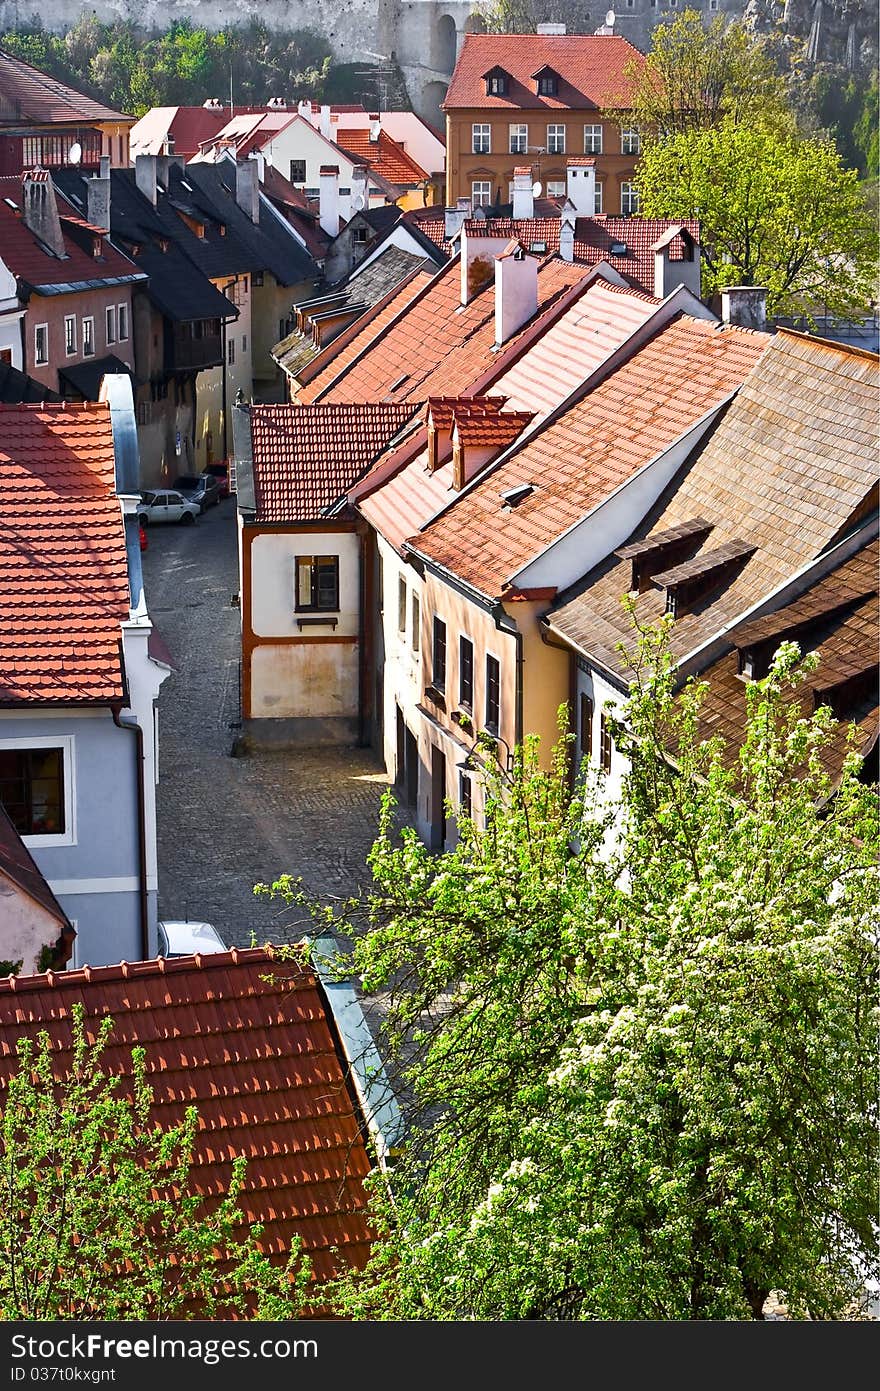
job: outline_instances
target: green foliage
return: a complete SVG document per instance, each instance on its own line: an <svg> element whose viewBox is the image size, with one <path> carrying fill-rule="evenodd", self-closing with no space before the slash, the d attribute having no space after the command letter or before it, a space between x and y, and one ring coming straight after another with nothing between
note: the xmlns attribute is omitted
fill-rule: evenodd
<svg viewBox="0 0 880 1391"><path fill-rule="evenodd" d="M770 314L810 316L820 311L841 317L862 314L875 296L878 234L854 170L845 169L832 143L821 138L801 139L793 132L759 124L748 125L727 117L720 125L682 133L647 146L636 175L645 216L700 218L704 292L707 296L727 285L767 286Z"/></svg>
<svg viewBox="0 0 880 1391"><path fill-rule="evenodd" d="M90 1044L81 1005L73 1008L73 1063L67 1075L58 1077L48 1034L18 1043L19 1067L3 1095L0 1122L0 1170L4 1199L0 1215L0 1315L5 1319L163 1319L192 1316L219 1318L243 1313L273 1319L299 1316L309 1267L295 1249L286 1268L274 1266L257 1251L258 1226L241 1236L243 1217L237 1202L244 1176L244 1160L234 1161L226 1195L208 1205L190 1190L190 1173L199 1120L194 1107L176 1127L164 1130L150 1122L152 1094L147 1082L144 1049L133 1049L128 1094L119 1095L119 1079L106 1073L101 1061L114 1025L107 1016Z"/></svg>
<svg viewBox="0 0 880 1391"><path fill-rule="evenodd" d="M836 69L826 69L815 74L810 83L811 94L815 103L818 122L833 138L843 160L849 167L857 169L861 178L876 178L880 172L880 105L878 101L878 81L875 73L868 78L860 74L849 74Z"/></svg>
<svg viewBox="0 0 880 1391"><path fill-rule="evenodd" d="M488 0L477 6L474 13L482 23L485 32L518 34L535 33L539 22L551 22L564 23L568 34L592 34L595 30L597 20L591 19L590 8L579 0Z"/></svg>
<svg viewBox="0 0 880 1391"><path fill-rule="evenodd" d="M19 974L22 968L23 962L23 958L16 961L5 959L0 960L0 977L6 977Z"/></svg>
<svg viewBox="0 0 880 1391"><path fill-rule="evenodd" d="M371 860L375 888L336 919L336 930L356 937L353 957L366 991L385 991L388 1054L398 1063L411 1126L407 1152L373 1197L382 1238L365 1273L347 1276L333 1292L341 1311L360 1319L737 1319L757 1317L770 1290L781 1291L793 1316L838 1317L850 1309L861 1287L852 1258L876 1274L877 792L860 784L853 753L834 797L820 755L837 728L827 707L808 717L785 693L815 663L785 643L767 678L748 686L748 724L738 758L723 758L720 740L699 741L697 713L705 688L692 682L676 692L665 626L644 637L615 742L632 761L618 805L609 802L601 773L586 769L571 794L568 736L561 737L550 770L542 771L533 739L517 751L511 776L488 767L486 829L460 817L458 847L434 856L409 829L396 836L388 800Z"/></svg>

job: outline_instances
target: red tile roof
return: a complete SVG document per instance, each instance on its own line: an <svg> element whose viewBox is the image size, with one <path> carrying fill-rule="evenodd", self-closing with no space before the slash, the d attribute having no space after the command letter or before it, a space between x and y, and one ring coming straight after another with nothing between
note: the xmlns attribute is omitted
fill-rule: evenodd
<svg viewBox="0 0 880 1391"><path fill-rule="evenodd" d="M166 106L153 108L137 121L130 132L130 148L132 156L139 152L157 154L163 153L168 134L172 136L174 144L174 154L189 159L197 153L201 144L211 139L228 120L227 108L216 109L203 106Z"/></svg>
<svg viewBox="0 0 880 1391"><path fill-rule="evenodd" d="M510 109L514 108L597 109L624 103L629 85L624 69L629 65L644 64L644 54L620 36L572 35L558 36L494 34L466 34L442 107L447 112L462 108ZM557 96L537 96L533 75L546 65L559 76ZM504 96L487 96L484 75L497 66L509 76L507 90Z"/></svg>
<svg viewBox="0 0 880 1391"><path fill-rule="evenodd" d="M109 122L127 125L133 124L137 118L116 111L84 95L4 50L0 50L0 106L16 112L15 124L22 120L40 125L51 124ZM9 117L0 114L0 129L11 122Z"/></svg>
<svg viewBox="0 0 880 1391"><path fill-rule="evenodd" d="M368 128L347 128L337 132L336 142L345 154L357 162L367 164L390 182L398 186L420 184L429 180L430 176L405 150L402 144L394 140L384 131L380 131L378 141L370 141Z"/></svg>
<svg viewBox="0 0 880 1391"><path fill-rule="evenodd" d="M627 479L676 440L740 385L769 341L767 336L678 316L577 403L536 433L506 462L490 472L411 542L412 547L492 598L499 596L513 575ZM503 507L501 493L531 483L534 491L514 507Z"/></svg>
<svg viewBox="0 0 880 1391"><path fill-rule="evenodd" d="M0 242L3 258L10 271L31 287L92 284L104 281L146 280L146 276L135 263L116 249L105 234L100 257L94 258L66 229L72 225L88 226L64 197L55 192L56 202L61 220L66 256L60 259L47 250L24 223L22 216L22 176L1 176L0 181ZM16 208L9 207L7 198L15 202Z"/></svg>
<svg viewBox="0 0 880 1391"><path fill-rule="evenodd" d="M110 411L107 403L0 406L0 704L106 702L122 699L124 692L121 659L121 622L129 617L128 569L121 511L115 492L115 467Z"/></svg>
<svg viewBox="0 0 880 1391"><path fill-rule="evenodd" d="M200 1118L191 1177L194 1190L211 1199L226 1190L234 1157L245 1156L247 1167L240 1202L248 1225L265 1224L259 1245L263 1252L283 1259L298 1234L320 1280L344 1265L362 1267L368 1255L371 1232L366 1219L363 1180L372 1166L362 1138L361 1118L348 1089L341 1046L322 991L312 970L305 962L277 960L268 949L248 949L214 955L150 961L0 980L0 1079L7 1080L16 1069L15 1041L46 1031L56 1052L59 1075L71 1059L71 1015L74 1004L83 1004L88 1035L93 1040L99 1020L109 1013L115 1025L104 1059L109 1074L130 1077L132 1047L144 1048L147 1078L154 1095L152 1118L164 1129L180 1122L188 1106L195 1106Z"/></svg>
<svg viewBox="0 0 880 1391"><path fill-rule="evenodd" d="M413 415L413 405L385 403L355 406L334 404L302 405L255 405L250 408L253 468L257 523L285 522L315 519L327 513Z"/></svg>

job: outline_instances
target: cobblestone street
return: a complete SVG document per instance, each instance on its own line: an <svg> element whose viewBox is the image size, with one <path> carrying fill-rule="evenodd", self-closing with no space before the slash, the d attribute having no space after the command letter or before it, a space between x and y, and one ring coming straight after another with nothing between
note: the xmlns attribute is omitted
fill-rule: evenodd
<svg viewBox="0 0 880 1391"><path fill-rule="evenodd" d="M388 780L370 749L323 749L231 756L239 713L239 612L231 600L238 588L235 500L226 500L202 515L194 527L165 526L150 528L148 548L143 556L147 601L153 622L170 650L176 668L160 692L158 821L160 918L206 918L231 946L288 938L301 918L279 903L253 897L254 882L270 882L284 872L301 876L306 886L326 900L347 895L369 880L364 861L375 834L381 796Z"/></svg>

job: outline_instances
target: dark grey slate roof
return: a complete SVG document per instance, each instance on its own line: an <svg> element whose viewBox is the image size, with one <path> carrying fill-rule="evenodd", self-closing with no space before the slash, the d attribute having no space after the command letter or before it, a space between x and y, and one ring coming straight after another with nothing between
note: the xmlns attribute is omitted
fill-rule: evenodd
<svg viewBox="0 0 880 1391"><path fill-rule="evenodd" d="M60 401L59 395L10 364L0 361L0 403L6 404L39 403L43 401Z"/></svg>
<svg viewBox="0 0 880 1391"><path fill-rule="evenodd" d="M97 401L101 382L105 375L118 374L125 374L135 378L131 368L114 354L110 354L104 357L92 359L65 367L59 367L59 378L69 383L86 401Z"/></svg>

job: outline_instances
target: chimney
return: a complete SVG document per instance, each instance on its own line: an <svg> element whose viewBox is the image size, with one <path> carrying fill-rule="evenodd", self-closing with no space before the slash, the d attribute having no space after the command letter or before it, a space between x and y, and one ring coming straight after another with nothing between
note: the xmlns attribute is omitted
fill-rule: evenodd
<svg viewBox="0 0 880 1391"><path fill-rule="evenodd" d="M255 226L259 224L259 161L252 155L242 161L236 161L235 184L235 196L237 205Z"/></svg>
<svg viewBox="0 0 880 1391"><path fill-rule="evenodd" d="M544 36L565 36L567 31L565 23L547 22L541 22L536 27L536 34Z"/></svg>
<svg viewBox="0 0 880 1391"><path fill-rule="evenodd" d="M507 239L502 237L479 236L469 232L466 223L462 224L460 240L460 302L463 307L487 284L495 277L495 258L507 246Z"/></svg>
<svg viewBox="0 0 880 1391"><path fill-rule="evenodd" d="M368 167L364 165L355 165L352 169L350 184L351 188L351 209L353 213L367 209L369 205L368 188Z"/></svg>
<svg viewBox="0 0 880 1391"><path fill-rule="evenodd" d="M329 104L321 104L320 109L319 126L320 132L327 140L331 139L331 109Z"/></svg>
<svg viewBox="0 0 880 1391"><path fill-rule="evenodd" d="M567 183L566 188L568 201L572 203L578 216L595 216L595 192L596 188L595 161L587 156L568 162L567 169Z"/></svg>
<svg viewBox="0 0 880 1391"><path fill-rule="evenodd" d="M23 173L22 183L23 221L30 231L59 259L64 259L66 253L53 183L47 170L37 169Z"/></svg>
<svg viewBox="0 0 880 1391"><path fill-rule="evenodd" d="M514 171L514 183L512 205L512 216L514 220L534 218L534 201L532 171L530 167L516 167Z"/></svg>
<svg viewBox="0 0 880 1391"><path fill-rule="evenodd" d="M721 316L723 323L760 331L766 331L767 323L767 313L766 309L767 291L766 287L741 286L732 286L721 290Z"/></svg>
<svg viewBox="0 0 880 1391"><path fill-rule="evenodd" d="M444 209L444 232L446 240L451 240L457 235L465 220L471 217L471 202L469 198L459 198L455 207L448 207Z"/></svg>
<svg viewBox="0 0 880 1391"><path fill-rule="evenodd" d="M223 104L218 98L208 98L203 104L203 108L216 111L222 110Z"/></svg>
<svg viewBox="0 0 880 1391"><path fill-rule="evenodd" d="M312 105L309 99L298 101L298 113L307 120L312 121Z"/></svg>
<svg viewBox="0 0 880 1391"><path fill-rule="evenodd" d="M110 207L111 183L108 157L102 157L100 163L100 173L86 181L87 201L87 219L92 225L101 227L104 231L109 232L110 226Z"/></svg>
<svg viewBox="0 0 880 1391"><path fill-rule="evenodd" d="M339 169L337 165L321 165L319 172L319 223L324 232L331 237L336 237L339 231Z"/></svg>
<svg viewBox="0 0 880 1391"><path fill-rule="evenodd" d="M538 259L528 255L520 242L514 239L495 260L495 345L500 346L506 342L538 311Z"/></svg>
<svg viewBox="0 0 880 1391"><path fill-rule="evenodd" d="M654 255L654 293L657 298L664 299L681 284L700 299L700 254L699 247L686 228L679 224L671 226L651 248ZM672 260L670 256L671 247L676 240L680 240L683 254L681 259Z"/></svg>
<svg viewBox="0 0 880 1391"><path fill-rule="evenodd" d="M369 142L376 143L379 141L381 129L381 122L380 113L369 113L368 119L369 121Z"/></svg>
<svg viewBox="0 0 880 1391"><path fill-rule="evenodd" d="M577 212L571 201L567 199L561 211L559 246L559 254L561 259L569 263L574 261L574 243Z"/></svg>
<svg viewBox="0 0 880 1391"><path fill-rule="evenodd" d="M155 208L157 200L157 157L149 154L137 154L135 160L135 179L137 187Z"/></svg>

